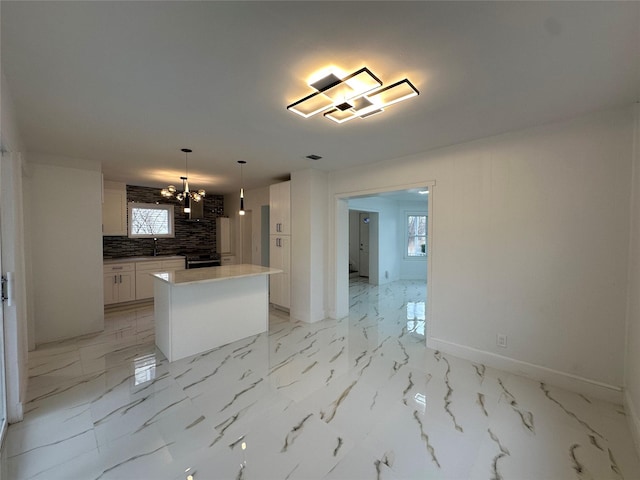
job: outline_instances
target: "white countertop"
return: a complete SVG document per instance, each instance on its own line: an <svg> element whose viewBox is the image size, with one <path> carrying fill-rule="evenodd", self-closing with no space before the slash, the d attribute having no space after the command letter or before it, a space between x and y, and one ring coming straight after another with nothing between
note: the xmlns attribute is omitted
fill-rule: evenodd
<svg viewBox="0 0 640 480"><path fill-rule="evenodd" d="M282 273L282 270L278 269L249 264L238 264L204 268L153 273L152 275L158 279L173 285L186 285L196 283L205 283L217 281L223 281L228 279Z"/></svg>
<svg viewBox="0 0 640 480"><path fill-rule="evenodd" d="M185 256L181 255L160 255L156 256L149 256L127 257L104 259L102 264L127 263L132 263L152 261L177 260L183 260L184 262Z"/></svg>

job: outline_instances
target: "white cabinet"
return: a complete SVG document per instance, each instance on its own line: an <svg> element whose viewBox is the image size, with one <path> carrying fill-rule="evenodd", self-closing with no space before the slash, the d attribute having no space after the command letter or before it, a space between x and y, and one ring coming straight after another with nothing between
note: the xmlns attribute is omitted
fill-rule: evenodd
<svg viewBox="0 0 640 480"><path fill-rule="evenodd" d="M155 260L137 262L135 266L135 294L136 292L135 299L138 300L153 298L154 294L154 279L150 274L161 271L172 271L184 269L185 265L184 260L180 259L173 259L171 260L153 261Z"/></svg>
<svg viewBox="0 0 640 480"><path fill-rule="evenodd" d="M153 283L153 278L150 274L161 270L162 269L160 261L150 261L148 262L138 262L135 267L136 273L136 300L151 298L154 294Z"/></svg>
<svg viewBox="0 0 640 480"><path fill-rule="evenodd" d="M103 271L104 289L104 304L107 305L115 303L125 302L135 300L135 268L133 263L122 263L118 264L112 264L104 265Z"/></svg>
<svg viewBox="0 0 640 480"><path fill-rule="evenodd" d="M128 234L127 229L127 206L126 185L121 183L105 181L103 188L102 223L103 236L125 236Z"/></svg>
<svg viewBox="0 0 640 480"><path fill-rule="evenodd" d="M270 185L270 260L269 267L283 270L283 273L270 275L270 302L274 305L288 309L290 308L290 247L291 243L290 208L290 181Z"/></svg>
<svg viewBox="0 0 640 480"><path fill-rule="evenodd" d="M291 231L290 220L290 181L280 183L270 186L270 234L285 235L290 235Z"/></svg>
<svg viewBox="0 0 640 480"><path fill-rule="evenodd" d="M176 257L162 260L150 256L149 260L143 259L132 262L105 263L103 267L104 277L104 305L147 299L154 297L154 290L153 277L149 274L161 271L172 271L184 269L185 265L184 259Z"/></svg>
<svg viewBox="0 0 640 480"><path fill-rule="evenodd" d="M279 269L284 272L270 275L270 302L277 306L290 309L290 236L286 235L279 236L270 235L270 267Z"/></svg>
<svg viewBox="0 0 640 480"><path fill-rule="evenodd" d="M221 255L221 265L231 265L236 264L236 257L233 255Z"/></svg>
<svg viewBox="0 0 640 480"><path fill-rule="evenodd" d="M216 252L220 254L231 253L233 250L232 240L232 236L231 219L227 217L216 217Z"/></svg>

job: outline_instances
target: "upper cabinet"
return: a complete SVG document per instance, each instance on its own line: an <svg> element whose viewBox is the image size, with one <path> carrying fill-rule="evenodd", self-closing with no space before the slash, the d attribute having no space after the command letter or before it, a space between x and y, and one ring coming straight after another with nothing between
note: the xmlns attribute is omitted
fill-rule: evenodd
<svg viewBox="0 0 640 480"><path fill-rule="evenodd" d="M288 235L291 233L290 216L290 181L275 184L270 186L270 234L277 235Z"/></svg>
<svg viewBox="0 0 640 480"><path fill-rule="evenodd" d="M127 203L126 184L108 181L104 181L103 186L103 195L102 216L103 236L127 236Z"/></svg>

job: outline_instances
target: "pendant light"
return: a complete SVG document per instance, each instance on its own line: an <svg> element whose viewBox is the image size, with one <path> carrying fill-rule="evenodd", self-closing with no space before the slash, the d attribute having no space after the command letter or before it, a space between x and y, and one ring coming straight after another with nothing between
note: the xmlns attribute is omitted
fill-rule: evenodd
<svg viewBox="0 0 640 480"><path fill-rule="evenodd" d="M206 195L205 190L199 190L196 192L189 191L188 178L188 154L192 152L192 149L184 148L180 150L185 153L185 176L179 178L183 181L183 191L179 193L174 185L169 185L168 187L161 190L161 194L166 198L175 197L179 201L184 201L184 205L183 209L184 213L190 213L191 201L200 202L205 195Z"/></svg>
<svg viewBox="0 0 640 480"><path fill-rule="evenodd" d="M241 174L241 178L240 199L240 206L239 215L245 215L244 204L244 199L243 178L243 165L247 163L247 162L243 160L240 160L236 163L240 164Z"/></svg>

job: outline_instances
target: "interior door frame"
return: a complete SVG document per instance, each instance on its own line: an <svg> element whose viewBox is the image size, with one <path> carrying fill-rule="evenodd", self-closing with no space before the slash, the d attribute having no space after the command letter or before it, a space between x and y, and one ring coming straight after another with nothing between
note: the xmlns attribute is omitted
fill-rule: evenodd
<svg viewBox="0 0 640 480"><path fill-rule="evenodd" d="M427 289L425 343L430 334L432 315L432 305L434 300L432 292L433 278L432 269L437 253L434 253L434 238L437 234L433 227L433 215L434 199L436 195L436 180L426 180L420 182L381 187L372 189L336 193L332 203L333 229L333 248L330 254L330 262L333 272L327 277L332 280L332 297L329 301L331 318L338 319L347 317L349 313L349 209L348 201L351 198L389 192L419 188L428 188L429 194L427 205L428 224L427 245Z"/></svg>

